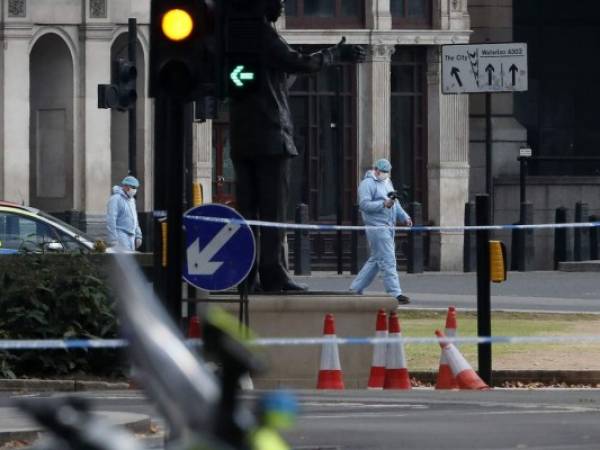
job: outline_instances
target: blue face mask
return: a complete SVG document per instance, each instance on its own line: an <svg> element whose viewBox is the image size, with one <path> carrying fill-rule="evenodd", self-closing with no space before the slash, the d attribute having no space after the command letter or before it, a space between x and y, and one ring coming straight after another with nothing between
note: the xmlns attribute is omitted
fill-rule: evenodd
<svg viewBox="0 0 600 450"><path fill-rule="evenodd" d="M383 172L378 172L380 173L376 175L377 180L380 181L384 181L388 179L390 175L389 173Z"/></svg>

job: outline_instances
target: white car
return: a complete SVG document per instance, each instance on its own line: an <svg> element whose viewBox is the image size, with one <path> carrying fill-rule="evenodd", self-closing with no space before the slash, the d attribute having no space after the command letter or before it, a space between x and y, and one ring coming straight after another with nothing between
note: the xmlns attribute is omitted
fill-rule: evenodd
<svg viewBox="0 0 600 450"><path fill-rule="evenodd" d="M0 255L20 253L89 253L97 250L95 240L76 228L38 209L9 202L0 201Z"/></svg>

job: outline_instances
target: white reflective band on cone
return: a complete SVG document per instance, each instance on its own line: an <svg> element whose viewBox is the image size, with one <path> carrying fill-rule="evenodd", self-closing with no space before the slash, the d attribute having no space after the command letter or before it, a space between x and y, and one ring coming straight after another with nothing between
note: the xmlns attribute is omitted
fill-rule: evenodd
<svg viewBox="0 0 600 450"><path fill-rule="evenodd" d="M382 343L374 344L373 358L372 362L372 366L377 367L385 367L386 361L386 348L387 344ZM388 337L388 331L376 331L375 336L377 338L384 338Z"/></svg>
<svg viewBox="0 0 600 450"><path fill-rule="evenodd" d="M469 364L466 360L453 344L447 344L443 349L443 353L445 354L454 376L457 377L459 373L461 373L466 370L473 370Z"/></svg>
<svg viewBox="0 0 600 450"><path fill-rule="evenodd" d="M341 370L338 347L337 342L333 342L329 343L324 343L322 346L321 358L320 363L320 368L323 370ZM328 338L335 339L337 335L326 335L323 337Z"/></svg>
<svg viewBox="0 0 600 450"><path fill-rule="evenodd" d="M398 340L397 342L391 342L387 344L386 353L386 369L402 369L407 367L406 362L404 350L402 341ZM401 333L389 333L389 338L401 338Z"/></svg>

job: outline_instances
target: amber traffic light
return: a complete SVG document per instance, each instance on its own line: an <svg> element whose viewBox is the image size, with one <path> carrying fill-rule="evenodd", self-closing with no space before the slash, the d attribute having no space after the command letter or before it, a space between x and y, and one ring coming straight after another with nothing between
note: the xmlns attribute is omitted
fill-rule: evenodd
<svg viewBox="0 0 600 450"><path fill-rule="evenodd" d="M204 0L152 0L151 7L151 21L150 82L150 96L155 97L159 96L175 98L187 101L196 99L206 94L207 85L213 78L214 66L211 62L209 43L213 18L207 5Z"/></svg>
<svg viewBox="0 0 600 450"><path fill-rule="evenodd" d="M189 37L192 33L194 26L195 26L194 21L190 14L184 9L173 8L164 13L161 22L161 29L166 38L173 41L181 41Z"/></svg>

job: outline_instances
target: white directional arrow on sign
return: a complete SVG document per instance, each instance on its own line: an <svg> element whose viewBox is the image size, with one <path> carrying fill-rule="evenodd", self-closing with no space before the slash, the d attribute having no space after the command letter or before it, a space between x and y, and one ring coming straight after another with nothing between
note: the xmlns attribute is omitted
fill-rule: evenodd
<svg viewBox="0 0 600 450"><path fill-rule="evenodd" d="M215 236L201 252L199 248L199 239L196 239L193 243L187 250L188 273L191 275L212 275L222 266L223 262L212 262L211 260L217 253L233 236L240 228L240 224L231 223L224 226Z"/></svg>

